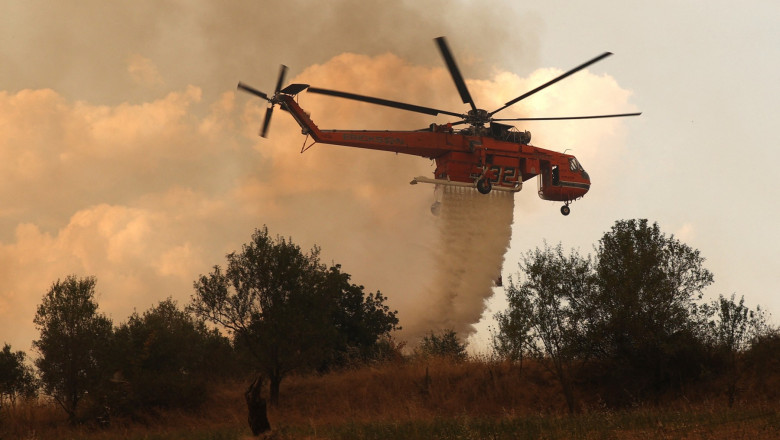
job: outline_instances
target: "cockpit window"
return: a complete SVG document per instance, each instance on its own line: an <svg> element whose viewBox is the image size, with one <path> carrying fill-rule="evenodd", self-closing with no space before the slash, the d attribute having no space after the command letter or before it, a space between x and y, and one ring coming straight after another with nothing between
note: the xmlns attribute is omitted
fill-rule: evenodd
<svg viewBox="0 0 780 440"><path fill-rule="evenodd" d="M572 171L582 171L584 170L577 160L577 159L573 157L569 159L570 169Z"/></svg>

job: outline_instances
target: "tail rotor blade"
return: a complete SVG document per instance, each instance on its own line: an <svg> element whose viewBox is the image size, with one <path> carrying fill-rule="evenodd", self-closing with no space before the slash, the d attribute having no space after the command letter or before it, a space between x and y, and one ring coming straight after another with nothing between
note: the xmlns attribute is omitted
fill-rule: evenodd
<svg viewBox="0 0 780 440"><path fill-rule="evenodd" d="M273 105L269 107L268 106L265 116L264 122L260 133L261 137L266 138L270 122L273 112L274 105L273 107Z"/></svg>
<svg viewBox="0 0 780 440"><path fill-rule="evenodd" d="M279 74L276 86L274 92L276 94L278 94L284 82L285 77L288 69L286 65L281 65Z"/></svg>
<svg viewBox="0 0 780 440"><path fill-rule="evenodd" d="M244 91L259 97L268 101L270 101L270 99L267 94L239 81L237 88Z"/></svg>
<svg viewBox="0 0 780 440"><path fill-rule="evenodd" d="M463 103L471 104L470 105L475 112L477 109L475 104L468 90L464 80L460 72L444 37L437 37L435 40L448 68L460 95Z"/></svg>

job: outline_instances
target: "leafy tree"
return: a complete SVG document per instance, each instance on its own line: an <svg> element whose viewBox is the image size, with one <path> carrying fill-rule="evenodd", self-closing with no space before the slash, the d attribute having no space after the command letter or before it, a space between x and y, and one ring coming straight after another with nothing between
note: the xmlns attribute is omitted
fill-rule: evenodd
<svg viewBox="0 0 780 440"><path fill-rule="evenodd" d="M349 275L341 273L339 265L328 270L319 262L319 250L316 246L306 254L289 239L270 237L267 228L255 231L249 244L244 245L241 252L227 255L227 267L224 272L218 265L208 276L202 276L194 283L195 293L189 309L197 315L223 326L232 332L235 343L250 352L258 368L270 381L270 405L277 405L281 380L293 370L321 366L334 356L334 352L349 346L365 346L376 342L378 337L395 327L398 318L383 305L384 299L379 293L363 298L362 287L349 284Z"/></svg>
<svg viewBox="0 0 780 440"><path fill-rule="evenodd" d="M571 411L573 404L572 384L575 372L594 384L603 383L607 403L620 404L632 399L643 398L642 394L660 392L672 385L698 377L706 357L705 333L707 316L697 304L705 287L712 283L712 274L703 267L704 260L697 252L675 238L663 234L657 224L649 225L647 220L620 220L599 240L596 259L583 258L575 253L565 256L560 247L532 251L523 257L520 283L511 283L507 292L509 310L495 315L500 329L494 337L496 352L515 358L529 352L549 364L562 386Z"/></svg>
<svg viewBox="0 0 780 440"><path fill-rule="evenodd" d="M494 352L501 358L516 362L521 365L529 350L534 343L532 333L532 314L530 300L526 297L518 294L517 289L507 289L506 293L509 304L508 309L502 312L498 312L494 315L498 330L491 328L491 342ZM509 287L513 287L513 281L510 276Z"/></svg>
<svg viewBox="0 0 780 440"><path fill-rule="evenodd" d="M13 352L9 344L5 344L1 352L0 350L0 410L6 400L13 406L19 397L30 397L35 395L36 391L35 377L31 367L25 363L26 354L22 351Z"/></svg>
<svg viewBox="0 0 780 440"><path fill-rule="evenodd" d="M529 353L549 367L559 381L570 412L576 411L572 377L575 361L583 356L582 336L586 331L581 308L595 288L590 261L581 257L574 251L568 256L564 255L561 244L554 248L545 245L544 249L536 249L526 254L520 264L519 284L511 280L506 293L509 306L506 312L500 312L495 315L500 329L494 336L494 345L499 353L515 358L522 357L523 353Z"/></svg>
<svg viewBox="0 0 780 440"><path fill-rule="evenodd" d="M703 350L698 331L700 324L695 301L701 299L703 289L712 283L713 275L703 267L704 260L697 251L689 247L672 236L668 237L660 231L658 224L649 225L647 220L620 220L600 239L597 251L596 276L598 287L585 308L589 311L586 321L590 324L589 340L596 356L609 361L607 380L624 390L645 391L659 391L677 380L694 377L699 373L699 364Z"/></svg>
<svg viewBox="0 0 780 440"><path fill-rule="evenodd" d="M94 299L96 278L90 277L79 279L73 274L64 280L55 282L44 296L33 321L40 332L40 339L34 341L33 345L41 356L35 362L40 374L44 391L54 399L67 413L71 422L75 421L78 404L88 392L96 390L107 377L106 358L112 334L112 324L109 318L97 312L98 306Z"/></svg>
<svg viewBox="0 0 780 440"><path fill-rule="evenodd" d="M280 238L272 239L266 228L254 232L251 243L243 246L242 253L229 253L226 273L217 265L209 276L201 276L194 286L196 291L191 308L196 314L223 326L232 331L236 342L246 347L270 382L270 404L278 404L279 387L283 378L295 369L319 363L326 355L328 342L334 340L335 332L327 323L325 296L320 293L321 273L317 247L306 255L290 240Z"/></svg>
<svg viewBox="0 0 780 440"><path fill-rule="evenodd" d="M777 386L777 372L780 371L780 328L768 326L762 330L758 336L751 341L750 347L744 355L745 365L745 376L749 376L755 391L750 394L763 394L770 400L777 401L780 396L780 387Z"/></svg>
<svg viewBox="0 0 780 440"><path fill-rule="evenodd" d="M709 323L714 347L723 364L726 377L726 391L729 407L733 406L735 400L738 382L743 373L742 356L750 347L752 341L758 340L767 331L766 318L760 307L753 311L744 305L744 296L737 302L733 293L729 299L720 295L718 299L711 304L711 308L714 312L715 318Z"/></svg>
<svg viewBox="0 0 780 440"><path fill-rule="evenodd" d="M229 374L235 357L227 340L215 330L209 330L203 321L196 319L177 307L176 302L168 298L140 315L133 313L127 322L119 326L115 332L115 338L117 382L124 382L129 393L123 409L130 411L140 408L159 407L193 407L199 405L205 397L206 380Z"/></svg>
<svg viewBox="0 0 780 440"><path fill-rule="evenodd" d="M424 336L419 347L419 352L424 356L438 357L447 358L456 361L465 361L467 358L466 343L459 341L456 332L450 329L446 329L439 334L432 332Z"/></svg>
<svg viewBox="0 0 780 440"><path fill-rule="evenodd" d="M327 364L322 367L338 366L353 360L364 362L376 358L381 355L380 339L394 330L400 329L396 312L391 310L385 303L386 299L380 292L365 294L363 286L355 285L350 282L351 276L341 271L341 266L337 264L329 268L325 274L323 286L324 291L328 298L328 304L336 338L333 342L333 351Z"/></svg>

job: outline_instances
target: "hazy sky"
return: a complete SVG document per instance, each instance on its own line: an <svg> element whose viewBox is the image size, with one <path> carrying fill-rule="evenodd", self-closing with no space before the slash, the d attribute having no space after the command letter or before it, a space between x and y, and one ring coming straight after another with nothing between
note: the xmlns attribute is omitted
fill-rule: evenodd
<svg viewBox="0 0 780 440"><path fill-rule="evenodd" d="M326 2L270 1L0 2L0 314L0 339L27 351L36 335L32 322L37 304L53 282L70 274L97 276L100 307L118 323L170 296L186 305L195 279L249 240L254 228L267 224L272 234L290 236L305 248L320 244L326 261L341 262L356 282L384 292L410 332L426 331L424 315L438 306L424 298L432 280L439 227L429 211L433 187L407 184L413 176L432 173L429 160L321 145L299 155L304 138L290 117L277 110L267 140L257 137L265 106L258 99L234 91L239 79L270 93L281 63L290 66L289 80L457 111L464 110L432 39L445 34L478 105L490 109L607 50L615 55L526 100L500 115L552 116L642 111L640 118L524 124L533 134L533 145L575 153L593 178L592 190L563 218L558 204L539 200L532 181L515 197L511 246L505 257L504 276L514 273L521 254L545 241L591 254L598 239L619 219L647 218L701 252L716 279L707 296L736 294L780 316L780 235L777 228L778 194L770 165L780 162L774 123L780 114L780 31L778 2L676 1L646 2L622 1L422 1L390 2L347 0ZM322 128L417 129L433 121L426 116L303 94L300 101ZM502 307L503 291L496 289L487 316ZM475 340L485 342L487 321L482 323Z"/></svg>

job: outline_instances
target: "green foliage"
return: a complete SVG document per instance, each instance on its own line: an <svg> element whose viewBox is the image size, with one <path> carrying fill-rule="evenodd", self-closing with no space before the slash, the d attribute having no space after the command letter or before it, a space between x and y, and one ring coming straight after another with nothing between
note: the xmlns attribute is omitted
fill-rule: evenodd
<svg viewBox="0 0 780 440"><path fill-rule="evenodd" d="M593 294L595 284L590 261L581 257L574 251L567 257L560 246L551 248L545 244L545 248L528 252L520 263L521 275L518 285L511 278L506 293L509 306L507 311L496 313L500 331L495 335L493 344L499 354L515 359L522 358L524 353L529 353L548 366L560 383L570 411L574 412L575 406L572 384L572 365L583 352L581 335L587 331L584 327L586 322L582 318L584 305Z"/></svg>
<svg viewBox="0 0 780 440"><path fill-rule="evenodd" d="M111 404L116 411L131 412L139 408L160 408L171 407L186 408L197 407L205 400L207 380L227 376L231 371L231 365L235 365L235 357L228 341L215 330L209 330L203 321L196 319L177 307L176 302L169 298L140 315L135 313L115 330L115 373L111 383L112 393Z"/></svg>
<svg viewBox="0 0 780 440"><path fill-rule="evenodd" d="M456 361L465 361L467 358L466 343L459 340L455 331L450 329L446 329L439 333L431 332L423 337L418 349L420 354L424 356L438 357L447 358Z"/></svg>
<svg viewBox="0 0 780 440"><path fill-rule="evenodd" d="M18 397L33 397L36 393L36 382L34 374L31 367L25 363L26 354L22 351L13 352L9 344L5 344L1 352L0 350L0 410L6 401L10 402L13 407Z"/></svg>
<svg viewBox="0 0 780 440"><path fill-rule="evenodd" d="M373 358L369 359L377 362L400 363L406 360L404 352L406 345L406 341L399 341L389 334L386 334L379 337L376 343L376 347L374 350Z"/></svg>
<svg viewBox="0 0 780 440"><path fill-rule="evenodd" d="M584 374L583 379L593 384L601 384L605 401L615 404L627 404L650 395L656 395L700 376L707 355L706 338L706 309L696 306L704 288L712 283L712 274L702 267L704 259L694 250L673 237L664 236L657 224L649 225L647 220L620 220L599 241L595 260L581 257L575 252L565 256L560 245L528 252L521 263L517 284L511 282L507 291L508 309L495 315L500 328L493 338L493 345L499 355L517 360L527 353L548 362L562 386L571 410L573 399L567 390L577 374Z"/></svg>
<svg viewBox="0 0 780 440"><path fill-rule="evenodd" d="M704 260L698 252L675 238L664 235L657 224L649 225L647 220L618 220L610 231L604 234L597 249L596 277L599 287L588 306L589 336L595 356L606 361L603 380L612 383L616 390L629 391L624 397L630 398L649 393L658 393L671 386L698 376L705 352L703 342L700 337L698 315L695 301L701 299L703 289L712 283L713 275L703 267Z"/></svg>
<svg viewBox="0 0 780 440"><path fill-rule="evenodd" d="M753 393L762 392L766 392L770 401L780 402L780 381L777 377L777 372L780 372L780 329L775 327L766 329L752 341L749 349L744 353L745 371L744 377L748 377L755 382Z"/></svg>
<svg viewBox="0 0 780 440"><path fill-rule="evenodd" d="M754 311L744 305L744 295L737 303L736 295L732 294L730 298L726 298L721 295L708 306L704 307L705 313L714 317L708 322L710 343L719 362L726 380L726 393L729 407L733 406L736 396L738 383L745 370L743 356L753 342L759 341L762 336L769 333L764 312L758 307Z"/></svg>
<svg viewBox="0 0 780 440"><path fill-rule="evenodd" d="M189 309L201 317L223 326L232 332L235 343L251 353L258 369L270 379L270 404L278 403L279 384L286 375L297 369L321 367L333 363L339 352L344 353L355 347L359 352L375 346L378 338L397 326L396 314L383 305L385 298L378 292L365 298L362 286L351 285L349 275L342 272L337 265L328 270L319 262L319 249L315 248L306 254L289 239L270 237L267 228L255 231L249 244L244 245L241 252L227 255L228 262L226 272L216 265L211 274L199 278L193 285L196 291Z"/></svg>
<svg viewBox="0 0 780 440"><path fill-rule="evenodd" d="M97 390L107 376L108 350L112 334L112 323L108 318L97 312L98 306L94 299L96 279L92 276L80 279L71 274L63 281L56 281L44 297L33 320L40 333L40 338L32 343L40 355L35 363L39 371L44 391L55 399L68 415L71 421L75 421L78 404L87 393Z"/></svg>
<svg viewBox="0 0 780 440"><path fill-rule="evenodd" d="M335 330L335 338L332 342L332 351L320 369L340 366L354 361L365 362L381 356L380 338L399 328L397 314L384 304L386 299L380 292L365 294L364 287L350 283L351 276L341 271L341 265L336 265L329 268L324 275L323 289L328 299L329 314Z"/></svg>
<svg viewBox="0 0 780 440"><path fill-rule="evenodd" d="M721 294L717 300L713 301L709 307L710 315L714 315L714 319L710 320L709 325L712 345L719 350L733 355L746 351L754 340L768 332L765 313L759 306L753 311L745 305L744 295L737 303L736 295L732 294L730 298L725 298Z"/></svg>
<svg viewBox="0 0 780 440"><path fill-rule="evenodd" d="M282 379L293 370L321 362L327 353L328 343L334 339L335 329L327 324L327 315L321 312L327 309L326 297L318 290L321 268L317 247L306 255L290 240L282 238L272 239L266 228L254 232L250 243L243 246L242 253L229 253L227 269L224 274L218 265L210 275L201 277L195 284L196 293L190 307L197 315L222 325L232 331L236 343L245 347L254 358L259 369L269 378L271 389L270 404L278 403L279 385Z"/></svg>

